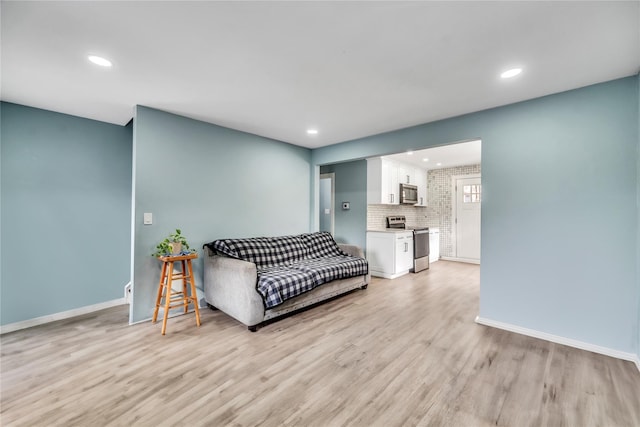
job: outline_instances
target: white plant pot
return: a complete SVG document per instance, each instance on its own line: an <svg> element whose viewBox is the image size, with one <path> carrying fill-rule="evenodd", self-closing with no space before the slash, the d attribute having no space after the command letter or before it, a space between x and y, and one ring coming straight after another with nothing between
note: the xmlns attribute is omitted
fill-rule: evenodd
<svg viewBox="0 0 640 427"><path fill-rule="evenodd" d="M180 253L182 250L182 244L177 242L172 242L174 243L170 243L172 256L173 255L175 255L180 254Z"/></svg>

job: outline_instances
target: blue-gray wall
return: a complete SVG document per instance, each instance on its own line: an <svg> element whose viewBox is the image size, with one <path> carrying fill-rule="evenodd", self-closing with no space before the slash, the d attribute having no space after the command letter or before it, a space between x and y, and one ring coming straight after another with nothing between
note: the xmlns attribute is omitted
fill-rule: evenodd
<svg viewBox="0 0 640 427"><path fill-rule="evenodd" d="M365 251L366 245L366 232L367 210L366 192L367 184L367 164L365 159L357 161L322 166L320 169L321 173L335 173L335 204L334 209L335 214L334 235L336 242L358 245ZM342 202L350 202L350 210L342 210Z"/></svg>
<svg viewBox="0 0 640 427"><path fill-rule="evenodd" d="M151 318L160 270L159 261L150 256L158 242L176 228L180 228L192 247L198 248L202 257L202 244L219 238L265 236L303 233L310 229L310 194L311 182L310 149L303 148L144 107L137 106L134 121L134 221L135 245L134 250L132 322ZM202 258L194 264L197 285L202 288ZM143 225L143 212L153 212L153 225Z"/></svg>
<svg viewBox="0 0 640 427"><path fill-rule="evenodd" d="M313 150L311 163L318 165L440 145L470 139L482 138L483 195L480 317L580 341L631 354L638 353L638 320L639 314L637 256L638 118L638 78L634 76L525 102Z"/></svg>
<svg viewBox="0 0 640 427"><path fill-rule="evenodd" d="M3 102L0 106L1 128L1 310L0 323L4 325L121 298L130 276L130 221L131 199L132 126L124 127Z"/></svg>
<svg viewBox="0 0 640 427"><path fill-rule="evenodd" d="M636 347L636 362L640 370L640 73L637 76L638 104L638 129L637 168L637 211L636 211L638 227L637 232L636 262L637 278L638 304L639 309L638 310L637 336Z"/></svg>
<svg viewBox="0 0 640 427"><path fill-rule="evenodd" d="M317 189L318 166L480 137L483 141L483 255L480 315L485 318L640 355L640 149L640 75L530 101L323 148L311 151L139 106L135 123L136 154L135 272L134 321L149 318L158 274L158 262L149 256L157 242L175 227L181 227L194 246L219 237L298 233L314 227L315 209L308 193ZM2 325L122 297L122 286L128 281L131 177L131 129L6 103L0 104L1 129L1 312ZM366 226L366 213L347 228L356 231L343 240L364 243ZM142 227L142 212L154 212L154 225ZM171 162L178 162L180 178L170 178ZM201 281L201 264L196 265Z"/></svg>

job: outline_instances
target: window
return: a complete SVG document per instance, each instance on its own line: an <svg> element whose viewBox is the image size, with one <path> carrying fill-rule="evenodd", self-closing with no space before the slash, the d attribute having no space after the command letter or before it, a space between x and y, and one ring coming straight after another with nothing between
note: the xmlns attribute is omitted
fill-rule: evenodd
<svg viewBox="0 0 640 427"><path fill-rule="evenodd" d="M477 185L463 185L463 203L481 203L481 185L479 184Z"/></svg>

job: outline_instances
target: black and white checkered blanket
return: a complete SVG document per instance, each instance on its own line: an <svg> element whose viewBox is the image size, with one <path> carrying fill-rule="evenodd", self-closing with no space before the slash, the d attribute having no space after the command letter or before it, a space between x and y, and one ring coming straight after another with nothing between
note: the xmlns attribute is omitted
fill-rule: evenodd
<svg viewBox="0 0 640 427"><path fill-rule="evenodd" d="M368 265L366 259L343 255L327 257L308 259L285 265L270 267L259 270L257 289L263 298L266 308L272 308L282 303L286 300L311 290L316 287L334 280L364 275L368 273Z"/></svg>
<svg viewBox="0 0 640 427"><path fill-rule="evenodd" d="M365 259L351 256L341 251L330 233L318 232L292 236L248 238L244 239L227 239L217 240L206 245L211 249L228 256L255 263L257 267L258 277L256 288L264 300L265 308L273 308L289 299L330 281L368 274L368 264Z"/></svg>

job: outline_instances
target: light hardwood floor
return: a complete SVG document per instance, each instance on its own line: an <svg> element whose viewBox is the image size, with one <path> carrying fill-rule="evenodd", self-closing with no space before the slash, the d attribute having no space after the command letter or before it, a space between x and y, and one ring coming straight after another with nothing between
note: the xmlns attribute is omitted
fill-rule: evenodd
<svg viewBox="0 0 640 427"><path fill-rule="evenodd" d="M202 327L196 328L193 314L170 319L166 336L160 335L160 324L144 323L128 327L128 308L124 306L1 336L1 426L170 426L174 425L299 426L640 426L640 373L632 363L474 324L478 312L479 266L439 261L430 270L393 280L375 279L366 291L358 291L252 332L222 313L202 309Z"/></svg>

